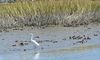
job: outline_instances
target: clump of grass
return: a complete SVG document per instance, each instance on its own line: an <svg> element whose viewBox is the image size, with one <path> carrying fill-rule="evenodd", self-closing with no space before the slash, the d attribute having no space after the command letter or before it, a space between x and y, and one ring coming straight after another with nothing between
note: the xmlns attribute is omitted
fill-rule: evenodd
<svg viewBox="0 0 100 60"><path fill-rule="evenodd" d="M76 25L80 23L81 24L80 20L81 21L83 18L85 14L85 16L89 15L87 20L86 18L84 21L87 22L88 19L92 20L91 19L90 17L93 16L94 19L94 15L97 16L95 15L96 11L98 13L100 10L100 1L88 0L40 0L38 1L19 1L15 3L5 4L0 4L0 17L3 17L4 21L6 16L7 18L9 17L8 21L12 20L15 21L10 24L15 25L34 25L38 26L47 25L60 25L58 24L65 25L72 25L74 24ZM72 24L72 21L76 21L75 22ZM96 17L96 19L97 21L98 17ZM70 20L71 22L69 23L68 21ZM77 24L75 24L76 23L77 21Z"/></svg>

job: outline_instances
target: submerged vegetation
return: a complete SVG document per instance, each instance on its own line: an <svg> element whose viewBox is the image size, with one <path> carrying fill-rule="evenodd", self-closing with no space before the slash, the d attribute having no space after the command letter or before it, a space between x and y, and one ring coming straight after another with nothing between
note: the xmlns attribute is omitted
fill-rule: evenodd
<svg viewBox="0 0 100 60"><path fill-rule="evenodd" d="M43 26L54 25L69 26L77 26L91 23L92 22L99 22L100 20L100 1L98 0L45 0L31 1L27 1L23 0L25 1L17 1L14 3L12 3L0 4L0 27L8 27L23 26Z"/></svg>

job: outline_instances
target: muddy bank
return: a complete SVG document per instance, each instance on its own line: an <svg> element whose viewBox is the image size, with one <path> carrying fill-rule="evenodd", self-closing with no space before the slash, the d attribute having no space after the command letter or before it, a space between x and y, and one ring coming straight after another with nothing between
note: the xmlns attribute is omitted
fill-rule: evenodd
<svg viewBox="0 0 100 60"><path fill-rule="evenodd" d="M48 27L44 29L32 27L27 27L23 30L16 30L10 29L9 32L1 32L0 35L0 54L5 53L23 52L27 52L31 51L38 52L36 51L42 52L44 53L50 51L48 52L57 51L61 51L59 50L63 51L61 50L66 51L73 51L82 50L86 50L90 49L91 50L96 48L100 48L100 24L96 25L98 24L89 24L91 25L76 27L62 27L58 26L54 27ZM36 46L31 40L31 36L30 33L33 33L34 37L32 38L35 39L40 45L40 47Z"/></svg>
<svg viewBox="0 0 100 60"><path fill-rule="evenodd" d="M41 14L38 13L37 15L33 15L21 16L17 17L19 16L7 16L9 15L5 16L1 16L0 19L0 29L17 28L18 27L32 26L41 27L46 27L50 25L58 25L66 27L74 27L82 25L89 25L87 24L98 22L99 24L100 20L99 22L100 18L100 12L89 12L87 13L63 13L49 14L39 13Z"/></svg>

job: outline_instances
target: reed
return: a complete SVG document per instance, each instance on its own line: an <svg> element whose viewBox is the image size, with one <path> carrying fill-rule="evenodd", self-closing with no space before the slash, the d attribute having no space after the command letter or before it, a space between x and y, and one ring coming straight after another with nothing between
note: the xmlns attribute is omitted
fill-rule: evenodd
<svg viewBox="0 0 100 60"><path fill-rule="evenodd" d="M0 4L0 12L1 10L0 15L4 14L2 15L8 15L12 16L10 15L15 16L27 16L25 15L30 14L34 15L35 13L35 15L39 13L43 13L48 14L48 13L52 14L53 13L63 12L66 13L64 12L69 13L73 13L80 12L78 13L82 12L99 11L100 9L100 1L96 1L86 0L57 0L59 1L53 0L47 0L49 1L43 0L39 0L41 1L32 1L34 2L28 1L24 1L8 4Z"/></svg>

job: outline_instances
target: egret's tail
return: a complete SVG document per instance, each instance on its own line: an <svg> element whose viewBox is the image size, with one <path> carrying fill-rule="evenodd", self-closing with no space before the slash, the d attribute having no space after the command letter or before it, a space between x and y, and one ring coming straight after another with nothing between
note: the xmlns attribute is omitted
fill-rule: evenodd
<svg viewBox="0 0 100 60"><path fill-rule="evenodd" d="M38 46L40 46L39 43L34 40L30 40L33 42Z"/></svg>

